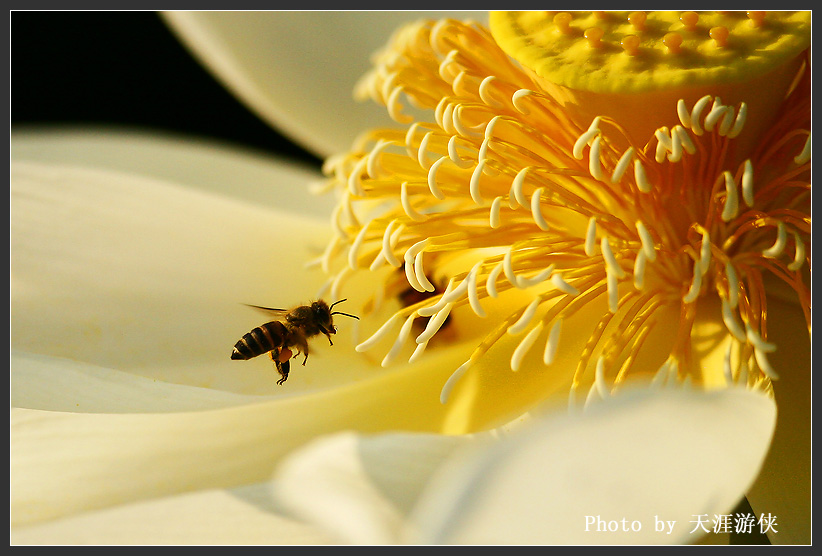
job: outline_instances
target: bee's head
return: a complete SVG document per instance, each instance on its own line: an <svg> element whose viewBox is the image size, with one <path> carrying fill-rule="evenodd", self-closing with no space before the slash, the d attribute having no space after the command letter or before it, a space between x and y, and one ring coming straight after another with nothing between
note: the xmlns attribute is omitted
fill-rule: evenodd
<svg viewBox="0 0 822 556"><path fill-rule="evenodd" d="M333 315L337 314L353 318L359 320L359 317L346 313L332 310L334 306L347 300L343 299L333 303L329 306L323 301L319 301L312 304L312 310L314 310L318 321L330 333L336 333L336 329L333 323ZM320 320L318 312L322 311L326 320Z"/></svg>
<svg viewBox="0 0 822 556"><path fill-rule="evenodd" d="M336 329L333 324L333 319L330 308L325 301L320 300L312 303L311 305L312 317L319 328L326 334L332 334L336 333Z"/></svg>

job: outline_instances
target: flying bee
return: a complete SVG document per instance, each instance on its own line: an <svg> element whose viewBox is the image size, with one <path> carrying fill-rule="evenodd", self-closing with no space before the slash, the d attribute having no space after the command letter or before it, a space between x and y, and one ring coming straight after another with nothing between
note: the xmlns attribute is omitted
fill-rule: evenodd
<svg viewBox="0 0 822 556"><path fill-rule="evenodd" d="M272 313L279 318L255 328L246 334L235 344L231 356L231 360L247 360L268 352L281 377L276 384L281 385L288 379L291 357L300 354L304 355L303 365L305 365L309 354L308 339L323 333L332 345L331 335L336 333L336 328L333 323L333 315L341 315L360 320L354 315L332 310L334 306L347 300L343 299L329 305L323 300L314 301L309 305L296 306L290 310L251 306Z"/></svg>

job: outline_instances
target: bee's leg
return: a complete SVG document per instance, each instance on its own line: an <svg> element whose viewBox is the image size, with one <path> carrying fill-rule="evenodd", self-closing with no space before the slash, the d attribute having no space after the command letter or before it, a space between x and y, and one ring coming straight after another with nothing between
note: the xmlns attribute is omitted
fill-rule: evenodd
<svg viewBox="0 0 822 556"><path fill-rule="evenodd" d="M290 362L288 359L292 352L286 348L281 351L277 349L272 350L269 354L274 363L277 370L281 377L277 382L278 385L282 385L288 378L290 367ZM286 359L283 362L282 359Z"/></svg>
<svg viewBox="0 0 822 556"><path fill-rule="evenodd" d="M307 341L303 340L303 341L299 342L298 347L299 348L298 353L302 353L304 355L304 359L302 365L305 366L306 364L307 359L309 355L309 347Z"/></svg>
<svg viewBox="0 0 822 556"><path fill-rule="evenodd" d="M287 379L289 374L290 368L290 361L286 361L281 363L278 360L277 365L277 369L280 374L282 378L277 381L277 385L282 385Z"/></svg>

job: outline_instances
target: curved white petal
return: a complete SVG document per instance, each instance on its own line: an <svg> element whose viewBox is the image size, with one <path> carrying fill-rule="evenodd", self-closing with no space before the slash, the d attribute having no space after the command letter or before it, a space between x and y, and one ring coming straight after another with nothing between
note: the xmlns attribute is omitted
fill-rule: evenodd
<svg viewBox="0 0 822 556"><path fill-rule="evenodd" d="M329 231L328 223L197 189L195 177L184 186L137 175L77 166L14 160L11 170L10 217L10 345L15 350L73 359L166 381L249 394L283 393L274 382L272 363L261 358L247 362L230 361L231 346L246 332L271 318L242 304L289 306L313 299L325 279L320 272L304 268L305 261L323 250ZM281 181L269 187L278 189L285 200L291 196L290 190L306 188L305 172L280 170ZM318 373L307 376L296 372L289 391L317 388L317 377L328 376L331 384L340 384L339 372ZM354 350L342 348L332 351L318 342L315 362ZM241 180L246 166L240 158L232 166ZM119 149L128 154L130 142ZM342 339L348 329L340 323Z"/></svg>
<svg viewBox="0 0 822 556"><path fill-rule="evenodd" d="M339 541L360 544L386 544L400 542L421 544L672 544L698 542L705 532L701 527L694 532L696 515L706 515L708 530L716 514L731 512L758 472L773 431L776 406L760 393L734 389L709 393L686 390L629 391L596 404L583 413L543 415L508 432L493 436L453 437L396 434L365 437L347 433L321 439L288 457L278 470L276 494L288 511L334 534ZM621 531L623 517L630 531ZM597 532L600 518L606 530ZM620 531L607 530L617 522Z"/></svg>
<svg viewBox="0 0 822 556"><path fill-rule="evenodd" d="M326 533L284 516L270 498L270 484L264 483L235 489L203 491L135 503L60 519L49 523L10 529L10 545L241 545L307 545L330 544L334 540Z"/></svg>
<svg viewBox="0 0 822 556"><path fill-rule="evenodd" d="M340 387L296 396L287 396L219 409L165 413L75 413L13 408L10 415L10 521L13 526L35 523L120 504L194 490L230 487L268 480L280 458L318 436L346 430L373 432L389 430L438 431L447 423L447 410L438 400L439 389L452 368L467 356L465 350L449 349L425 361Z"/></svg>
<svg viewBox="0 0 822 556"><path fill-rule="evenodd" d="M419 434L386 434L374 436L361 436L349 432L318 439L288 457L277 470L274 495L292 514L333 534L339 542L354 544L395 544L401 537L405 519L434 470L458 447L469 441L468 437Z"/></svg>
<svg viewBox="0 0 822 556"><path fill-rule="evenodd" d="M162 14L182 41L221 82L264 120L278 128L320 156L325 156L348 148L361 130L392 125L385 108L372 102L356 102L353 98L354 85L370 67L370 54L384 45L391 34L402 23L428 17L458 17L487 21L487 13L481 12L365 11L213 12L174 11Z"/></svg>
<svg viewBox="0 0 822 556"><path fill-rule="evenodd" d="M757 476L773 432L776 410L772 400L758 393L734 389L710 393L676 390L626 392L595 405L582 414L551 417L490 445L472 447L457 457L432 481L410 520L418 528L409 541L424 544L657 544L697 542L702 529L693 533L695 515L729 514ZM619 521L618 531L596 532L597 516L605 522ZM676 522L671 533L656 531L656 519ZM639 521L640 531L622 531L622 520Z"/></svg>
<svg viewBox="0 0 822 556"><path fill-rule="evenodd" d="M15 129L10 138L10 156L12 160L97 168L150 178L201 191L208 191L257 206L327 220L336 203L332 197L310 194L307 184L322 177L316 169L273 157L269 154L194 136L165 133L130 128L60 127L52 128Z"/></svg>
<svg viewBox="0 0 822 556"><path fill-rule="evenodd" d="M52 411L95 413L167 412L201 410L258 402L265 398L239 394L222 390L175 384L69 359L11 350L10 359L10 407L16 408L38 409Z"/></svg>

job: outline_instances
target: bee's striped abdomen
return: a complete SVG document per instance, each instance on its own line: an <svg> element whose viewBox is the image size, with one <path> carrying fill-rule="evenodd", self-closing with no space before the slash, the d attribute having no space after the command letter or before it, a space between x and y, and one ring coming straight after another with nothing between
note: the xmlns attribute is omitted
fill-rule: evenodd
<svg viewBox="0 0 822 556"><path fill-rule="evenodd" d="M241 338L235 345L231 355L231 359L236 360L246 360L263 354L283 346L288 331L280 321L273 321L255 328Z"/></svg>

